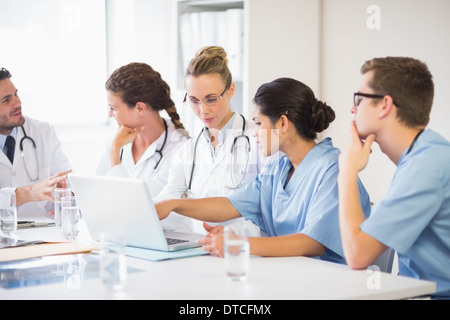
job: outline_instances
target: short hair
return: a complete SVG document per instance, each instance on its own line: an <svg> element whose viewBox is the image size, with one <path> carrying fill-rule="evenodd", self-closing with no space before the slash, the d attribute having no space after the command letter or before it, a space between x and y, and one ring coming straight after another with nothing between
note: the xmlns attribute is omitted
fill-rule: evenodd
<svg viewBox="0 0 450 320"><path fill-rule="evenodd" d="M361 73L364 74L373 70L373 76L372 81L368 84L377 94L390 95L396 103L398 118L400 122L409 127L425 126L429 123L431 110L434 97L434 87L433 78L426 64L419 60L408 57L386 57L382 58L376 58L366 61L361 68Z"/></svg>
<svg viewBox="0 0 450 320"><path fill-rule="evenodd" d="M0 80L8 79L12 77L11 73L6 69L2 67L1 69L0 67Z"/></svg>

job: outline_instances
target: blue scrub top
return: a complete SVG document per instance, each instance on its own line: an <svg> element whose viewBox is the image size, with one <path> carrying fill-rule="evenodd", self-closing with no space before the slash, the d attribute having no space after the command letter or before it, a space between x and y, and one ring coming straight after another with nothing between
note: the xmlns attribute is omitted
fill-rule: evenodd
<svg viewBox="0 0 450 320"><path fill-rule="evenodd" d="M400 157L392 182L384 199L374 205L371 216L361 226L362 230L384 244L395 249L398 253L400 275L437 282L437 296L450 297L450 143L439 134L430 130L425 130L419 137L409 154L405 151Z"/></svg>
<svg viewBox="0 0 450 320"><path fill-rule="evenodd" d="M340 234L338 216L338 190L337 183L339 150L333 147L331 138L326 138L312 149L302 161L285 187L285 181L292 164L286 155L269 164L257 178L243 189L238 190L227 198L243 217L250 220L257 225L269 236L279 236L298 233L304 234L323 244L327 249L321 259L342 263L345 263ZM369 197L362 183L358 179L361 203L366 216L370 214L370 202Z"/></svg>

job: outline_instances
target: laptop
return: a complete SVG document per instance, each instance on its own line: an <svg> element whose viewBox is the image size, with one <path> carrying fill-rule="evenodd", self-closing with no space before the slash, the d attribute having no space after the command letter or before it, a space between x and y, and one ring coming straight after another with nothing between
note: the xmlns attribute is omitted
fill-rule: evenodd
<svg viewBox="0 0 450 320"><path fill-rule="evenodd" d="M125 238L126 246L169 252L202 246L196 240L205 236L201 234L163 231L162 227L146 182L142 180L126 178L99 176L91 176L75 174L69 174L69 180L73 191L76 197L77 204L80 209L87 228L92 239L100 241L102 233L122 233Z"/></svg>

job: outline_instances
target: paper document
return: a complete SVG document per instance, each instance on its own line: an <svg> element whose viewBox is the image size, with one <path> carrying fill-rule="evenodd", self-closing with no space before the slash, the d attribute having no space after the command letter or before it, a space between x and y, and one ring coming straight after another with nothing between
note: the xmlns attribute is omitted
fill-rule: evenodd
<svg viewBox="0 0 450 320"><path fill-rule="evenodd" d="M91 244L86 243L66 242L59 242L55 243L50 243L36 244L16 247L6 248L0 249L0 262L12 261L46 256L64 254L86 253L97 249L97 247Z"/></svg>

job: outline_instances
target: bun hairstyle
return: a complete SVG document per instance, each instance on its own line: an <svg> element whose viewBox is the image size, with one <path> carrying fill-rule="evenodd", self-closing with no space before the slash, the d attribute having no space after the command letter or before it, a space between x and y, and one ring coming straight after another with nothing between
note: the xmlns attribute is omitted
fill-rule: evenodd
<svg viewBox="0 0 450 320"><path fill-rule="evenodd" d="M254 98L254 102L259 108L260 113L269 117L274 125L282 115L285 115L294 125L299 135L308 140L312 140L317 139L317 135L328 128L331 122L335 120L335 113L333 109L325 103L315 98L313 91L305 84L297 80L289 78L280 78L260 86Z"/></svg>
<svg viewBox="0 0 450 320"><path fill-rule="evenodd" d="M115 70L108 79L105 85L106 90L121 95L122 100L132 109L139 102L143 102L150 106L153 110L158 111L166 110L172 122L177 129L184 129L183 125L174 103L171 98L170 88L168 84L162 79L161 75L150 66L144 63L131 63Z"/></svg>
<svg viewBox="0 0 450 320"><path fill-rule="evenodd" d="M186 70L186 77L191 75L197 77L206 74L211 74L215 73L219 74L222 78L225 85L230 85L232 82L232 76L230 71L228 67L228 60L226 51L222 47L216 46L206 46L197 51L194 57L190 62Z"/></svg>

